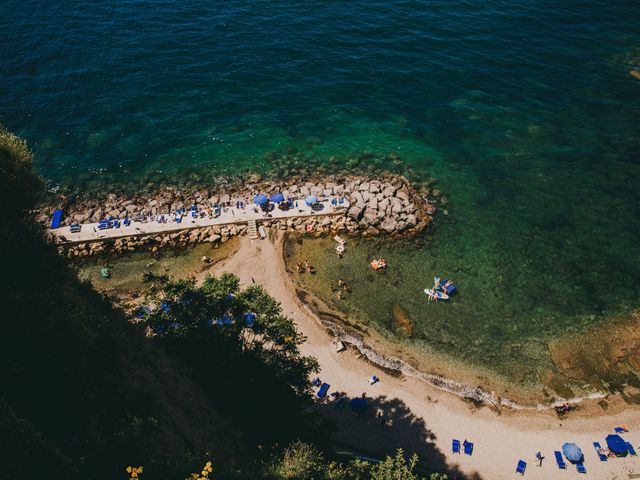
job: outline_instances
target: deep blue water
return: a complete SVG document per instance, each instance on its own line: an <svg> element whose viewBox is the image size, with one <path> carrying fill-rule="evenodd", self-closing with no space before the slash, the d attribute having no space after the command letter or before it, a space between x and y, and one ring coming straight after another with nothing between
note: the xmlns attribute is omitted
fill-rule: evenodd
<svg viewBox="0 0 640 480"><path fill-rule="evenodd" d="M449 338L474 321L485 345L508 334L499 325L516 323L523 342L543 331L553 335L640 306L640 82L627 73L640 63L640 26L636 1L519 0L481 1L222 2L184 1L57 2L4 0L0 24L0 121L29 141L36 154L36 167L49 181L83 189L106 188L155 176L175 179L192 172L221 175L249 168L265 169L264 154L269 151L297 151L321 161L364 151L397 153L418 175L438 177L439 187L449 196L449 215L438 220L431 245L412 260L424 276L445 270L466 283L467 301L437 313L414 309L417 320L440 326ZM413 301L412 279L402 280L393 299L381 295L379 302Z"/></svg>

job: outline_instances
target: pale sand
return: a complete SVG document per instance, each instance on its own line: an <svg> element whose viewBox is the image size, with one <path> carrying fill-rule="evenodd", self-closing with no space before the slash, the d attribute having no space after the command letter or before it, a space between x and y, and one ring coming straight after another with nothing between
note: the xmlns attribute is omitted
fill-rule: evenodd
<svg viewBox="0 0 640 480"><path fill-rule="evenodd" d="M281 303L284 313L294 319L298 328L308 339L301 348L302 353L317 358L321 367L320 378L331 385L330 392L338 390L352 397L365 393L388 412L391 425L386 427L377 425L372 411L363 417L351 413L348 408L336 410L328 400L320 409L337 424L334 440L344 445L358 445L361 450L379 456L393 452L401 445L408 451L414 451L431 467L447 471L454 478L480 478L488 480L515 478L516 462L521 458L528 463L525 479L585 478L601 479L626 478L633 472L640 473L640 457L615 458L605 462L599 461L592 443L597 440L605 447L604 439L617 424L627 423L632 431L623 436L637 448L640 437L640 408L627 405L619 398L608 398L610 407L606 413L594 404L586 404L575 414L560 421L552 411L503 411L501 416L488 407L477 409L455 395L437 389L417 379L393 376L360 359L352 349L337 354L330 346L331 338L311 311L301 303L295 294L295 288L285 269L282 258L282 239L273 240L277 232L269 230L270 240L253 240L243 237L239 249L234 255L211 267L211 273L218 274L226 271L236 273L243 285L260 284ZM558 470L552 453L568 441L577 443L584 452L587 475L579 475L574 466L568 463L566 472ZM474 441L473 456L451 454L451 442L453 438ZM546 457L542 467L538 467L535 456L538 450ZM370 387L367 380L372 375L377 375L382 381Z"/></svg>

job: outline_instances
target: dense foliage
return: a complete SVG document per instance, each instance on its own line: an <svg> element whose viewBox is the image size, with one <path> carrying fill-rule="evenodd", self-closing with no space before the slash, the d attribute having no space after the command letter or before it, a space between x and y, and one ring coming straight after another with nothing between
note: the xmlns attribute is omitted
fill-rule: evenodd
<svg viewBox="0 0 640 480"><path fill-rule="evenodd" d="M24 142L0 127L0 197L4 206L0 234L0 303L2 310L0 344L0 420L3 439L1 453L2 475L16 479L23 466L37 464L37 460L46 461L48 470L53 475L66 475L71 478L106 455L138 450L130 428L131 418L149 418L152 408L144 393L135 390L128 380L122 364L130 347L128 339L133 330L112 304L86 285L79 282L75 274L44 240L42 233L29 214L40 192L41 183L31 172L31 155Z"/></svg>
<svg viewBox="0 0 640 480"><path fill-rule="evenodd" d="M150 276L145 306L138 310L157 340L166 345L169 351L179 356L191 369L192 375L208 393L211 402L226 415L231 415L235 424L251 432L252 441L258 445L288 442L292 438L312 438L318 420L311 412L309 375L318 368L315 359L300 355L298 347L303 341L292 320L283 315L279 304L257 284L240 290L238 278L232 274L226 273L218 277L209 276L198 286L194 280L174 280L161 276Z"/></svg>
<svg viewBox="0 0 640 480"><path fill-rule="evenodd" d="M383 461L379 463L372 463L357 459L347 463L342 463L326 460L320 451L311 445L297 441L289 446L278 459L271 464L268 470L272 478L283 480L299 479L312 480L447 480L447 475L434 473L426 477L420 475L415 472L418 461L418 457L414 454L407 460L402 449L398 449L395 456L389 456Z"/></svg>

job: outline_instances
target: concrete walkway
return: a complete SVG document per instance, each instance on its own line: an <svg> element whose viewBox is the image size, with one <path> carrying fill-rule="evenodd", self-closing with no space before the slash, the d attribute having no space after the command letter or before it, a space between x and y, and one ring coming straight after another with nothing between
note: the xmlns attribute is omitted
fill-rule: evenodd
<svg viewBox="0 0 640 480"><path fill-rule="evenodd" d="M337 206L332 206L330 200L319 201L323 208L315 211L305 204L304 200L298 200L298 206L286 211L275 208L267 215L253 205L249 205L242 209L231 207L223 207L220 216L212 218L208 214L203 217L192 218L190 210L183 217L181 223L175 222L175 214L164 214L166 222L158 222L152 217L148 217L146 221L141 222L132 220L129 226L124 226L121 221L121 227L101 230L98 229L98 223L82 224L80 232L72 234L69 226L48 230L58 244L69 244L102 241L125 237L138 236L167 233L206 227L248 223L249 219L257 221L295 218L314 217L332 215L344 215L349 207L349 202L345 199L343 203Z"/></svg>

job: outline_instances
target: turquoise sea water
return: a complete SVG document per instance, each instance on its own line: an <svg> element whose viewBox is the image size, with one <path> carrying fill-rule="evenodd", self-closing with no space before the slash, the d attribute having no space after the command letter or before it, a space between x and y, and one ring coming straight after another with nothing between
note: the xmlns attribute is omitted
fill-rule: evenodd
<svg viewBox="0 0 640 480"><path fill-rule="evenodd" d="M384 329L393 303L406 305L415 322L429 332L430 345L512 374L512 368L488 359L488 352L505 356L504 343L523 344L505 365L548 361L540 349L526 346L640 306L640 82L627 73L640 63L640 34L636 3L625 1L478 1L226 2L184 1L58 2L5 0L0 25L0 122L27 139L35 150L37 169L52 183L84 189L108 189L150 178L180 178L190 174L225 175L249 169L268 170L267 151L290 152L322 162L335 155L339 161L359 152L395 153L419 176L436 178L449 199L448 216L440 216L425 247L387 251L402 267L394 284L354 293L349 301ZM451 276L462 286L459 299L434 311L422 308L420 293L434 272Z"/></svg>

